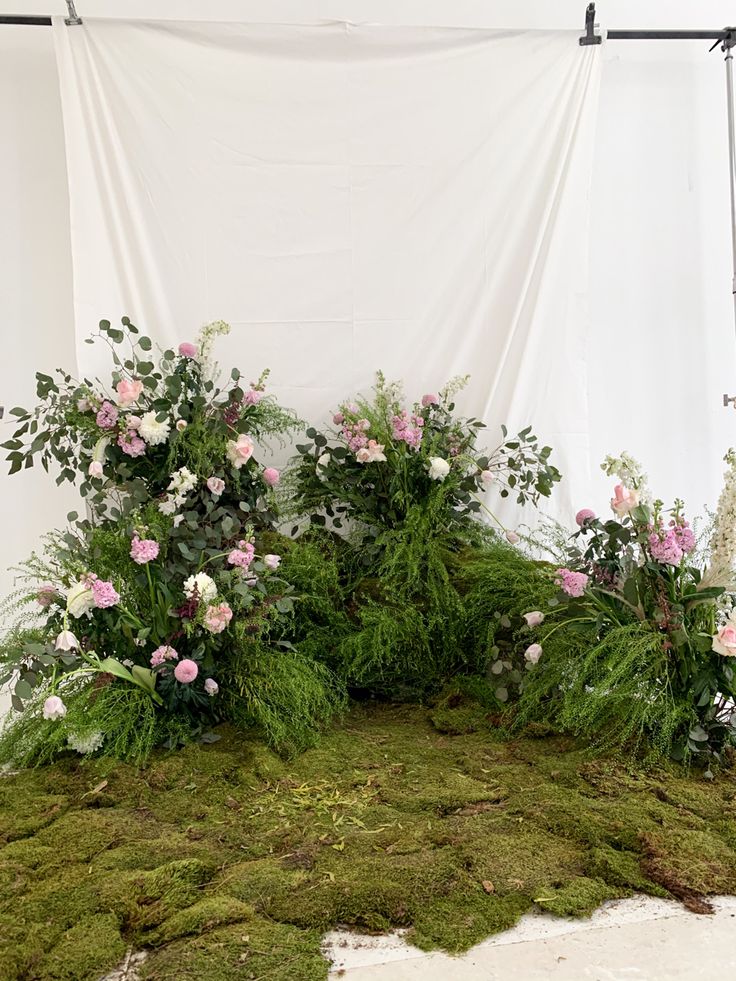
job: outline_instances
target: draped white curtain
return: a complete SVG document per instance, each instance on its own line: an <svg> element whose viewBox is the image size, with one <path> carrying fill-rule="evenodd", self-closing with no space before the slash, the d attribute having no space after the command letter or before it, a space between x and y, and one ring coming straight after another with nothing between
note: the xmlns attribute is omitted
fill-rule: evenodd
<svg viewBox="0 0 736 981"><path fill-rule="evenodd" d="M556 450L554 460L566 476L554 510L567 516L589 492L589 443L586 383L587 221L600 48L577 46L578 32L508 31L328 24L314 26L95 21L70 31L60 18L54 25L64 120L70 193L75 316L80 367L87 374L106 370L105 353L81 343L99 319L128 315L164 346L191 339L202 322L225 318L234 329L220 347L221 361L237 363L248 379L270 366L273 391L308 420L322 422L340 398L370 386L376 368L404 381L412 400L456 374L472 375L461 408L489 423L492 442L502 421L515 428L530 423Z"/></svg>

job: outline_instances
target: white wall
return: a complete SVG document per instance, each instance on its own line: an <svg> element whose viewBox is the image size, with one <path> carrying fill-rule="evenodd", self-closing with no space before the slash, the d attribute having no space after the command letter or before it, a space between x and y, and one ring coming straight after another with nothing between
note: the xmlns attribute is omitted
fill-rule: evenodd
<svg viewBox="0 0 736 981"><path fill-rule="evenodd" d="M736 355L731 304L725 100L722 57L698 42L610 42L605 49L591 228L591 365L589 398L595 457L626 447L643 459L661 496L684 495L694 510L717 499L723 450L735 439L736 416L720 407L722 391L736 392ZM68 211L59 98L49 29L1 26L0 31L0 203L0 323L4 342L0 368L0 400L6 407L32 399L34 370L73 365ZM78 0L80 15L158 18L310 22L336 18L356 21L509 27L583 28L584 0L395 0L138 0ZM43 529L57 525L71 505L70 498L39 473L0 477L0 501L4 532L0 568L22 559ZM598 4L601 18L608 27L716 28L735 20L736 10L722 0L650 0L609 0ZM0 13L63 13L63 0L0 0ZM583 503L600 509L606 488L601 480L599 497ZM0 592L7 592L11 577L0 572Z"/></svg>

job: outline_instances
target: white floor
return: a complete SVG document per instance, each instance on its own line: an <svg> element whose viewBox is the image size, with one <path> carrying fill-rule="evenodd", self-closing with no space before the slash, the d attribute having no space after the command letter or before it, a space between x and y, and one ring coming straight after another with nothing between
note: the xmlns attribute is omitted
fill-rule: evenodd
<svg viewBox="0 0 736 981"><path fill-rule="evenodd" d="M736 897L715 898L713 915L690 914L679 903L642 897L606 904L588 920L566 920L532 912L521 919L515 928L482 943L457 959L440 953L426 954L406 944L399 933L384 937L370 937L337 931L325 937L325 954L334 962L329 981L450 981L632 981L692 981L732 977L736 966Z"/></svg>

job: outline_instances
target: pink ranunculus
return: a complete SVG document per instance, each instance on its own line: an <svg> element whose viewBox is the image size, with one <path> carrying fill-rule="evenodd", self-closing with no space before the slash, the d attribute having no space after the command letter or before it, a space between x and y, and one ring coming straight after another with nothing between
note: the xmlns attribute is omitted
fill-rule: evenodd
<svg viewBox="0 0 736 981"><path fill-rule="evenodd" d="M206 482L209 490L214 496L219 497L223 492L225 488L225 481L215 476L211 476Z"/></svg>
<svg viewBox="0 0 736 981"><path fill-rule="evenodd" d="M236 440L229 440L227 444L227 454L230 461L235 468L239 469L249 461L253 454L255 447L251 438L246 434L240 434Z"/></svg>
<svg viewBox="0 0 736 981"><path fill-rule="evenodd" d="M174 670L174 675L177 681L183 684L188 684L194 681L198 675L199 669L195 661L188 659L182 659L176 666Z"/></svg>
<svg viewBox="0 0 736 981"><path fill-rule="evenodd" d="M159 554L160 548L159 544L155 540L147 539L141 539L136 534L131 541L130 556L136 564L145 564L157 558Z"/></svg>
<svg viewBox="0 0 736 981"><path fill-rule="evenodd" d="M591 509L585 508L578 511L575 517L575 521L580 528L587 522L595 520L596 516L594 512Z"/></svg>
<svg viewBox="0 0 736 981"><path fill-rule="evenodd" d="M614 487L614 496L611 500L611 509L620 517L626 515L639 504L640 496L638 491L627 488L620 484Z"/></svg>
<svg viewBox="0 0 736 981"><path fill-rule="evenodd" d="M527 648L524 655L526 661L531 664L537 664L543 652L542 646L538 643L534 643Z"/></svg>
<svg viewBox="0 0 736 981"><path fill-rule="evenodd" d="M545 620L545 614L540 611L532 611L522 615L529 627L537 627Z"/></svg>
<svg viewBox="0 0 736 981"><path fill-rule="evenodd" d="M281 562L281 556L274 554L268 554L264 556L263 560L266 567L274 572L278 568Z"/></svg>
<svg viewBox="0 0 736 981"><path fill-rule="evenodd" d="M137 401L143 391L144 386L142 381L138 379L127 380L123 379L116 385L117 399L118 405L125 407L130 405Z"/></svg>
<svg viewBox="0 0 736 981"><path fill-rule="evenodd" d="M198 355L198 349L195 344L188 342L179 343L178 352L180 356L193 359Z"/></svg>
<svg viewBox="0 0 736 981"><path fill-rule="evenodd" d="M736 623L733 619L729 619L725 626L720 629L712 638L712 650L720 655L730 657L736 657Z"/></svg>
<svg viewBox="0 0 736 981"><path fill-rule="evenodd" d="M233 611L227 603L222 603L208 606L204 618L204 624L207 630L214 634L218 634L226 629L233 617Z"/></svg>
<svg viewBox="0 0 736 981"><path fill-rule="evenodd" d="M36 599L38 604L43 608L47 608L57 599L59 595L58 591L54 585L50 583L43 583L38 587Z"/></svg>
<svg viewBox="0 0 736 981"><path fill-rule="evenodd" d="M89 464L88 471L88 475L91 477L101 478L103 475L103 466L101 462L97 461L93 461Z"/></svg>
<svg viewBox="0 0 736 981"><path fill-rule="evenodd" d="M280 473L278 469L271 467L264 469L263 476L264 482L268 485L272 487L276 486L280 480Z"/></svg>
<svg viewBox="0 0 736 981"><path fill-rule="evenodd" d="M433 393L429 393L422 396L421 402L422 406L426 408L432 405L439 405L439 399L437 395Z"/></svg>
<svg viewBox="0 0 736 981"><path fill-rule="evenodd" d="M178 652L172 647L168 645L160 645L153 653L150 659L150 663L153 668L157 667L169 660L174 660L178 659Z"/></svg>

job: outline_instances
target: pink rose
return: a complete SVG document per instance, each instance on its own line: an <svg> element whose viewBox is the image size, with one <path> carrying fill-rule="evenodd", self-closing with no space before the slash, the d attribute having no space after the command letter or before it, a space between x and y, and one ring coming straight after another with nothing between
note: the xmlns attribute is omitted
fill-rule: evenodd
<svg viewBox="0 0 736 981"><path fill-rule="evenodd" d="M214 496L219 497L223 492L225 488L225 482L220 478L213 476L207 479L207 487Z"/></svg>
<svg viewBox="0 0 736 981"><path fill-rule="evenodd" d="M137 379L129 380L123 379L116 385L116 391L118 396L117 401L119 406L128 406L137 401L143 391L143 382Z"/></svg>
<svg viewBox="0 0 736 981"><path fill-rule="evenodd" d="M101 462L97 461L93 461L89 464L88 471L88 475L91 477L101 478L103 475L103 466Z"/></svg>
<svg viewBox="0 0 736 981"><path fill-rule="evenodd" d="M207 630L214 634L218 634L225 630L233 616L233 612L228 603L223 603L208 606L204 618L204 623Z"/></svg>
<svg viewBox="0 0 736 981"><path fill-rule="evenodd" d="M726 625L719 630L712 638L712 650L720 655L730 657L736 657L736 621L730 618Z"/></svg>
<svg viewBox="0 0 736 981"><path fill-rule="evenodd" d="M370 453L368 449L364 447L359 449L356 453L356 460L361 463L365 463L369 462L370 458Z"/></svg>
<svg viewBox="0 0 736 981"><path fill-rule="evenodd" d="M614 496L611 500L611 509L620 517L628 513L639 504L639 493L635 490L629 489L620 484L615 486L614 491Z"/></svg>
<svg viewBox="0 0 736 981"><path fill-rule="evenodd" d="M276 486L280 480L280 473L278 469L269 467L264 470L263 474L263 478L266 484L272 487Z"/></svg>
<svg viewBox="0 0 736 981"><path fill-rule="evenodd" d="M198 352L197 346L195 344L188 342L179 343L178 352L180 356L193 359L197 356Z"/></svg>
<svg viewBox="0 0 736 981"><path fill-rule="evenodd" d="M594 512L590 509L585 508L580 510L576 515L575 520L578 526L582 527L586 522L595 520L596 516Z"/></svg>
<svg viewBox="0 0 736 981"><path fill-rule="evenodd" d="M176 666L174 670L174 675L177 681L183 684L188 684L195 680L198 674L198 665L193 660L187 659L182 659Z"/></svg>
<svg viewBox="0 0 736 981"><path fill-rule="evenodd" d="M540 611L532 611L522 615L528 626L533 628L539 626L544 621L545 617L544 613Z"/></svg>
<svg viewBox="0 0 736 981"><path fill-rule="evenodd" d="M250 460L253 454L255 447L251 438L246 434L240 434L236 440L229 440L227 444L227 454L230 461L235 468L239 469Z"/></svg>
<svg viewBox="0 0 736 981"><path fill-rule="evenodd" d="M542 645L536 643L529 646L526 650L524 656L526 661L531 664L536 664L539 660L543 652Z"/></svg>

